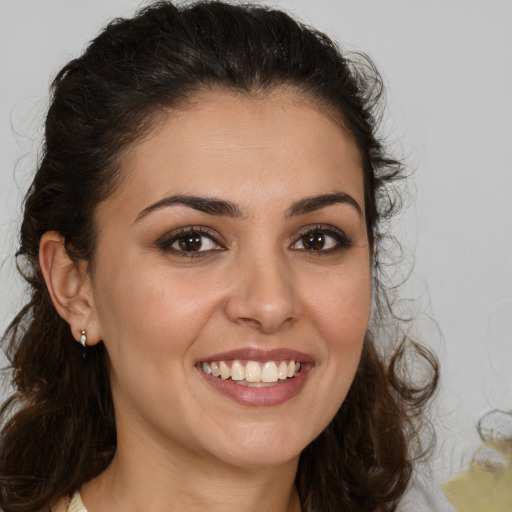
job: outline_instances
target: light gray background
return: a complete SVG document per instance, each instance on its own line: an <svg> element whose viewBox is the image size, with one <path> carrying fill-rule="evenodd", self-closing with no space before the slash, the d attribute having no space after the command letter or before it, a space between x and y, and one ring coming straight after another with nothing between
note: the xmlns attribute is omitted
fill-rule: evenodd
<svg viewBox="0 0 512 512"><path fill-rule="evenodd" d="M479 417L493 407L512 410L512 163L512 0L284 0L270 2L296 13L302 20L327 32L348 49L362 49L374 59L383 74L388 90L388 107L384 129L415 174L409 181L408 208L400 217L395 229L408 253L405 269L414 264L414 271L403 291L419 314L416 332L439 353L443 374L441 392L433 414L440 438L433 463L437 480L442 480L468 462L479 441L474 427ZM23 300L22 287L16 276L12 259L15 250L21 198L28 185L37 158L50 78L90 40L107 20L117 15L130 15L139 2L128 0L0 0L0 330L4 329Z"/></svg>

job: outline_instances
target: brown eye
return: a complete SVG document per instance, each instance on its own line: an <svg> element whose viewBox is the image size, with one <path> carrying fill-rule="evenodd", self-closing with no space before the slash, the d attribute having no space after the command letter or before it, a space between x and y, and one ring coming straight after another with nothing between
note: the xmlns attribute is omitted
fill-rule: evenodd
<svg viewBox="0 0 512 512"><path fill-rule="evenodd" d="M305 235L304 234L301 238L304 249L309 250L313 250L317 251L323 249L325 245L325 235L320 232L312 232Z"/></svg>
<svg viewBox="0 0 512 512"><path fill-rule="evenodd" d="M202 246L202 236L196 233L190 233L186 235L181 237L176 241L182 251L199 251Z"/></svg>
<svg viewBox="0 0 512 512"><path fill-rule="evenodd" d="M158 242L159 248L164 252L171 252L178 255L189 256L202 255L214 251L224 250L224 247L217 242L212 233L203 230L185 228L164 237Z"/></svg>
<svg viewBox="0 0 512 512"><path fill-rule="evenodd" d="M332 226L319 226L303 233L291 247L291 249L296 250L305 251L313 253L324 253L333 252L337 250L342 250L350 247L352 243L348 237L340 230Z"/></svg>

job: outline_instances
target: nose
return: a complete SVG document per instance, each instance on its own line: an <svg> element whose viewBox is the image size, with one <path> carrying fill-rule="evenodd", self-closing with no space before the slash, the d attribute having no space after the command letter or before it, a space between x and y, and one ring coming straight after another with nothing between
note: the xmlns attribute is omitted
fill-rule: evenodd
<svg viewBox="0 0 512 512"><path fill-rule="evenodd" d="M231 280L230 292L226 304L226 314L232 322L243 325L253 327L264 333L272 333L295 322L299 316L301 310L296 278L288 263L276 256L268 257L262 257L254 254L236 268L231 274Z"/></svg>

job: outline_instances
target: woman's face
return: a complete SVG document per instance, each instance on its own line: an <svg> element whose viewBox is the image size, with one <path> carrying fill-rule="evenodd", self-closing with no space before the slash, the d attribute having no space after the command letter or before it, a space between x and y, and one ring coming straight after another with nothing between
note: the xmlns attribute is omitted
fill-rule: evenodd
<svg viewBox="0 0 512 512"><path fill-rule="evenodd" d="M345 398L357 368L370 313L371 293L370 261L363 202L363 178L359 155L353 142L334 121L300 96L279 91L261 98L249 98L234 93L210 92L201 94L193 107L172 114L147 137L133 146L121 160L125 181L96 211L98 238L92 282L97 328L108 350L120 448L125 439L157 447L165 453L205 457L245 467L276 465L295 460L301 450L326 427Z"/></svg>

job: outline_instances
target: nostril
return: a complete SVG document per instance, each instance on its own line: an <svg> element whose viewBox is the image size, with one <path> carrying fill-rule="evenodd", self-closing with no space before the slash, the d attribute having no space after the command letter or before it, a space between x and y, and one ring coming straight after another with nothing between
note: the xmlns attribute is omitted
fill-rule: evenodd
<svg viewBox="0 0 512 512"><path fill-rule="evenodd" d="M242 317L237 319L237 323L258 328L261 328L262 326L260 321L250 318L249 318Z"/></svg>
<svg viewBox="0 0 512 512"><path fill-rule="evenodd" d="M279 329L287 326L293 323L294 319L293 317L277 318L267 318L260 320L254 318L246 317L236 318L235 323L248 327L256 329L264 333L270 333L274 332Z"/></svg>

